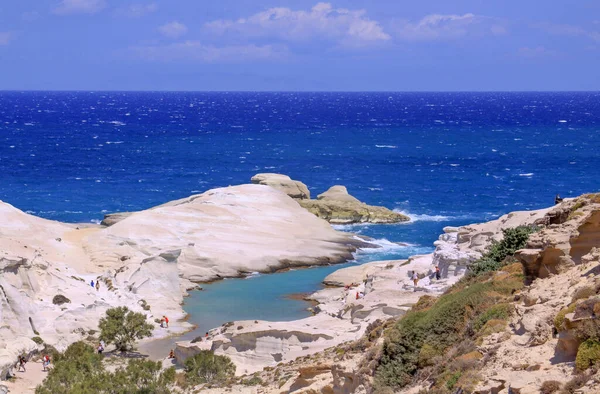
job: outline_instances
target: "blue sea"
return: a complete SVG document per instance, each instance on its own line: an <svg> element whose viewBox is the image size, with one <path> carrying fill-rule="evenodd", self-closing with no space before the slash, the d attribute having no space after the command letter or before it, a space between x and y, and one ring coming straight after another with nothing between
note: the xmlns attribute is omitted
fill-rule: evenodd
<svg viewBox="0 0 600 394"><path fill-rule="evenodd" d="M510 211L535 209L551 205L557 192L565 198L600 189L600 93L252 93L102 92L0 92L0 199L34 215L67 222L98 222L108 212L139 210L216 187L245 183L258 172L280 172L307 183L314 197L336 183L345 185L351 194L370 204L381 205L406 213L414 219L411 223L396 225L349 226L341 229L372 236L383 248L359 253L352 264L429 252L443 227L488 220ZM309 269L223 281L205 286L205 291L193 292L184 305L201 332L233 319L288 320L306 316L306 304L286 297L289 293L306 293L318 289L323 278L338 266ZM401 247L393 242L409 243Z"/></svg>

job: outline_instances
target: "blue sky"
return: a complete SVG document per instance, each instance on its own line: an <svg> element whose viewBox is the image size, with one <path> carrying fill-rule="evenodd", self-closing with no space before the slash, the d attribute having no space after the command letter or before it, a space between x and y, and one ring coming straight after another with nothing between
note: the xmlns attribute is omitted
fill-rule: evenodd
<svg viewBox="0 0 600 394"><path fill-rule="evenodd" d="M333 0L329 2L297 0L1 0L0 5L0 90L333 90L352 91L379 90L398 91L487 90L600 90L600 0L455 0L385 1Z"/></svg>

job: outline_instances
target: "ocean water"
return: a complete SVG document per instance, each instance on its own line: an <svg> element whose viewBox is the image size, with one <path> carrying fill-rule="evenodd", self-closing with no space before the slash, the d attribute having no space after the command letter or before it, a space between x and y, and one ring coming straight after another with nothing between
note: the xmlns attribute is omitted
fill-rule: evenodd
<svg viewBox="0 0 600 394"><path fill-rule="evenodd" d="M510 211L541 208L552 204L556 192L566 197L600 189L600 93L248 93L90 92L0 92L0 199L26 211L45 218L71 222L100 221L106 212L138 210L217 187L246 183L257 172L280 172L307 183L314 197L334 184L344 184L353 195L367 203L386 206L408 214L415 220L409 224L382 226L350 226L342 229L375 237L384 248L358 255L352 264L428 252L443 227L487 220ZM286 298L286 294L310 292L317 289L324 276L338 267L323 267L239 280L228 280L206 286L206 291L192 293L185 307L202 330L232 319L292 319L307 315L305 303ZM403 248L392 242L405 242L411 245Z"/></svg>

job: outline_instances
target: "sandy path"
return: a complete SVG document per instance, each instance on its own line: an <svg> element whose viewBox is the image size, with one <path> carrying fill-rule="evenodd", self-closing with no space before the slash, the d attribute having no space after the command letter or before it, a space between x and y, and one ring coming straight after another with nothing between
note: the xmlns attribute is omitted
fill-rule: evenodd
<svg viewBox="0 0 600 394"><path fill-rule="evenodd" d="M46 372L44 372L41 361L29 361L26 365L26 372L17 372L15 380L1 382L9 389L9 393L34 393L36 386L42 383L46 376Z"/></svg>

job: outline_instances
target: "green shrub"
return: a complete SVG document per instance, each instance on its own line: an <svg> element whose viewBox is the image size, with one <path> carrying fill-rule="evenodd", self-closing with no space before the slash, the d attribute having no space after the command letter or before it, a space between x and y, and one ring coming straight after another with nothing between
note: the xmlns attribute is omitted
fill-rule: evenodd
<svg viewBox="0 0 600 394"><path fill-rule="evenodd" d="M473 327L474 331L479 331L487 322L493 319L496 320L506 320L512 314L513 308L511 304L501 303L492 306L486 310L474 320Z"/></svg>
<svg viewBox="0 0 600 394"><path fill-rule="evenodd" d="M67 303L71 303L70 298L69 300L66 296L59 294L54 296L52 302L56 305L61 305Z"/></svg>
<svg viewBox="0 0 600 394"><path fill-rule="evenodd" d="M82 342L75 342L69 346L64 353L52 353L50 357L54 367L50 369L46 378L42 384L36 388L35 394L70 394L74 393L89 394L95 393L170 394L170 384L174 382L175 376L174 367L161 372L162 363L143 360L130 360L125 368L120 368L113 372L106 371L102 363L103 356L96 353L93 347Z"/></svg>
<svg viewBox="0 0 600 394"><path fill-rule="evenodd" d="M250 386L262 385L263 384L263 380L258 376L255 375L251 378L246 380L242 380L241 382L243 385Z"/></svg>
<svg viewBox="0 0 600 394"><path fill-rule="evenodd" d="M574 312L576 305L574 302L573 304L569 305L569 306L562 309L558 312L554 320L554 325L557 331L561 331L563 322L566 315L567 314Z"/></svg>
<svg viewBox="0 0 600 394"><path fill-rule="evenodd" d="M596 364L600 363L600 342L588 339L579 345L576 358L576 366L579 371L583 371Z"/></svg>
<svg viewBox="0 0 600 394"><path fill-rule="evenodd" d="M235 374L236 367L231 361L229 357L225 356L215 355L212 351L206 350L202 350L197 354L185 360L185 364L186 378L190 383L195 385L205 383L223 383L232 378Z"/></svg>
<svg viewBox="0 0 600 394"><path fill-rule="evenodd" d="M152 335L153 326L146 322L146 316L142 314L131 311L126 307L109 308L106 312L106 317L101 318L99 324L99 328L101 332L100 336L100 340L104 340L108 343L114 343L118 350L125 351L133 349L136 339L141 339Z"/></svg>
<svg viewBox="0 0 600 394"><path fill-rule="evenodd" d="M420 368L428 366L433 365L433 359L440 354L436 349L429 344L425 343L422 347L419 353L418 361L418 365Z"/></svg>
<svg viewBox="0 0 600 394"><path fill-rule="evenodd" d="M446 386L448 390L452 390L453 389L460 378L462 374L460 371L459 371L451 375L451 376L446 382Z"/></svg>
<svg viewBox="0 0 600 394"><path fill-rule="evenodd" d="M576 290L572 298L572 302L576 302L578 300L582 299L586 299L596 294L596 293L595 289L589 286L585 286Z"/></svg>
<svg viewBox="0 0 600 394"><path fill-rule="evenodd" d="M488 252L478 260L471 265L470 270L470 275L479 275L486 272L500 270L505 264L505 258L513 256L516 251L525 247L527 240L532 233L539 229L533 226L519 226L515 228L503 229L503 239L498 242L493 242Z"/></svg>
<svg viewBox="0 0 600 394"><path fill-rule="evenodd" d="M547 381L543 382L540 388L540 394L552 394L556 392L560 389L561 385L562 384L558 381L554 380L549 380L551 381Z"/></svg>
<svg viewBox="0 0 600 394"><path fill-rule="evenodd" d="M44 343L43 339L41 337L37 336L33 337L32 336L32 340L37 344L40 345Z"/></svg>

